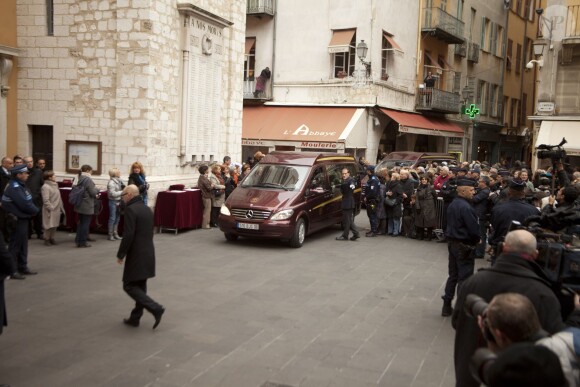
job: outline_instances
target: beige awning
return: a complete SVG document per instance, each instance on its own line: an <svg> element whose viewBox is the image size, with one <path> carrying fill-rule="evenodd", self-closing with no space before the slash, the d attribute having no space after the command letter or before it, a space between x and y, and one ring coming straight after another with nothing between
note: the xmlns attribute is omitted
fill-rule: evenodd
<svg viewBox="0 0 580 387"><path fill-rule="evenodd" d="M250 54L252 48L254 47L256 40L255 38L246 38L245 45L245 54L248 55Z"/></svg>
<svg viewBox="0 0 580 387"><path fill-rule="evenodd" d="M385 38L389 43L392 46L393 50L399 51L402 53L404 52L401 48L395 41L393 37L385 33L383 35Z"/></svg>
<svg viewBox="0 0 580 387"><path fill-rule="evenodd" d="M426 57L430 60L431 64L430 66L431 66L438 69L443 70L436 60L426 51L424 53Z"/></svg>
<svg viewBox="0 0 580 387"><path fill-rule="evenodd" d="M333 30L333 34L328 48L330 53L344 52L348 52L350 48L350 44L357 29L348 29L346 30Z"/></svg>

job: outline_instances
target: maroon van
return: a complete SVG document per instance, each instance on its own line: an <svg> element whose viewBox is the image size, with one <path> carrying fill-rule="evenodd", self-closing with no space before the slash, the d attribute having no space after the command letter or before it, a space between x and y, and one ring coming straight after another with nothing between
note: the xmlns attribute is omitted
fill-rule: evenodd
<svg viewBox="0 0 580 387"><path fill-rule="evenodd" d="M221 209L218 224L228 241L235 241L240 236L256 238L270 238L288 241L291 247L302 247L305 236L340 222L342 217L340 184L342 168L348 168L353 177L358 176L358 165L352 156L345 154L309 152L280 152L276 151L267 155L253 168L249 174L230 195ZM360 204L360 182L355 191L355 201Z"/></svg>

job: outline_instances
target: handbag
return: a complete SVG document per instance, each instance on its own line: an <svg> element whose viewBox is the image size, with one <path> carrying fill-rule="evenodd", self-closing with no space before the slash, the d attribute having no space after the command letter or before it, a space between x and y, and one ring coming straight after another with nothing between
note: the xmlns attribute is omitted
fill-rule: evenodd
<svg viewBox="0 0 580 387"><path fill-rule="evenodd" d="M219 197L224 193L222 189L213 189L213 192L214 198L218 198Z"/></svg>
<svg viewBox="0 0 580 387"><path fill-rule="evenodd" d="M387 196L384 200L385 205L389 207L394 207L397 203L397 199L395 198L389 197Z"/></svg>

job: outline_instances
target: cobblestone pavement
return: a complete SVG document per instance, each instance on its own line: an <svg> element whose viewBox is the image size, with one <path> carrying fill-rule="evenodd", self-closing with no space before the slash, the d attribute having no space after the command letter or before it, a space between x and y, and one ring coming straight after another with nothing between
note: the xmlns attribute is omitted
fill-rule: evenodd
<svg viewBox="0 0 580 387"><path fill-rule="evenodd" d="M58 246L46 247L37 239L30 240L30 266L40 273L23 281L6 280L9 325L0 338L0 382L20 386L271 386L452 386L454 382L452 355L453 333L449 320L440 316L442 287L447 274L446 245L385 236L342 242L333 240L340 230L331 229L309 237L302 249L292 249L278 242L250 240L227 243L221 232L215 229L189 231L178 234L156 234L157 277L148 282L149 294L167 309L159 328L152 330L153 318L146 312L139 328L126 327L121 320L128 315L133 303L121 288L122 267L117 264L115 256L119 242L109 242L101 234L91 249L74 248L74 234L57 233ZM368 225L366 217L358 216L358 225Z"/></svg>

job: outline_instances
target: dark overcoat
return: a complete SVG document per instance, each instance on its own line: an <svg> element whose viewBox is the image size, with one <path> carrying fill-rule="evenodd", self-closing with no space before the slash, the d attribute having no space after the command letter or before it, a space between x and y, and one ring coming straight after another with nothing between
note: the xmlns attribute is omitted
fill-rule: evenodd
<svg viewBox="0 0 580 387"><path fill-rule="evenodd" d="M544 281L545 277L536 263L527 260L515 254L503 254L498 257L495 266L491 269L481 270L466 280L460 288L452 319L452 325L456 329L454 359L455 363L456 385L464 387L481 385L471 376L469 364L472 356L476 349L486 345L476 319L467 315L464 310L465 300L468 294L476 294L489 303L494 296L501 293L512 292L522 294L529 298L537 311L542 328L551 334L558 332L565 328L561 315L560 303L548 284Z"/></svg>
<svg viewBox="0 0 580 387"><path fill-rule="evenodd" d="M7 326L7 320L5 299L4 288L4 279L9 275L15 272L14 264L14 260L8 250L6 246L5 242L1 233L0 234L0 333L1 335L4 326Z"/></svg>
<svg viewBox="0 0 580 387"><path fill-rule="evenodd" d="M141 196L136 196L127 203L124 214L124 224L123 237L117 254L117 258L121 259L125 258L125 262L123 276L123 282L130 282L149 279L155 276L155 250L153 242L154 216L150 208L145 205Z"/></svg>
<svg viewBox="0 0 580 387"><path fill-rule="evenodd" d="M392 180L387 183L386 192L390 191L394 194L390 197L397 199L397 204L394 206L386 206L385 204L386 214L387 218L399 218L403 216L402 204L403 198L403 189L401 184L399 180Z"/></svg>
<svg viewBox="0 0 580 387"><path fill-rule="evenodd" d="M437 224L435 206L436 194L433 188L428 184L426 185L421 185L417 188L415 206L414 204L415 216L415 226L422 228L434 228Z"/></svg>

